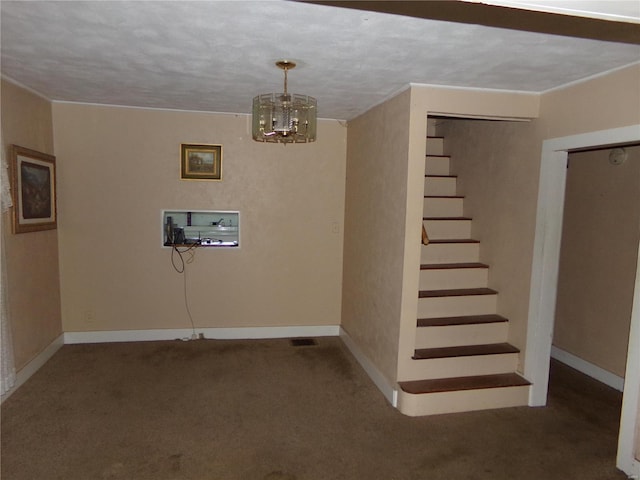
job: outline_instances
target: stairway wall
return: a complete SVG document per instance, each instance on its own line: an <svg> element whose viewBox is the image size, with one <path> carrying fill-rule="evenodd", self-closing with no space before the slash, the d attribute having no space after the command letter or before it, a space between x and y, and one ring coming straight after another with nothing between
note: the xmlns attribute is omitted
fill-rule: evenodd
<svg viewBox="0 0 640 480"><path fill-rule="evenodd" d="M408 91L369 111L349 123L347 155L342 309L342 327L361 351L392 385L396 379L401 311L403 298L405 229L406 224L409 135L407 128L409 122L410 96Z"/></svg>
<svg viewBox="0 0 640 480"><path fill-rule="evenodd" d="M458 194L465 196L464 215L473 217L472 237L481 241L480 260L491 265L489 273L489 287L499 291L497 312L510 319L509 342L521 349L519 367L521 371L525 352L530 284L530 268L532 257L536 214L537 182L541 149L536 133L536 122L483 121L479 120L448 119L438 122L437 132L446 138L447 151L451 156L452 173L458 175Z"/></svg>
<svg viewBox="0 0 640 480"><path fill-rule="evenodd" d="M493 91L469 91L439 87L420 87L412 86L350 121L348 127L342 310L342 326L362 355L393 385L411 365L411 357L415 347L417 304L415 293L418 289L420 254L420 233L423 201L427 121L427 114L434 112L494 117L530 118L538 115L539 98L535 95Z"/></svg>

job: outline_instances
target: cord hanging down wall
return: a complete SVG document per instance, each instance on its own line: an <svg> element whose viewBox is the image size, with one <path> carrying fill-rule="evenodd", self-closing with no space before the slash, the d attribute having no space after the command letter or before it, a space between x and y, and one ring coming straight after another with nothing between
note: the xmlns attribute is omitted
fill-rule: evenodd
<svg viewBox="0 0 640 480"><path fill-rule="evenodd" d="M190 210L164 210L162 214L162 246L171 248L171 263L176 272L183 275L183 290L185 307L191 326L191 335L180 339L184 341L204 339L203 333L197 334L194 320L190 310L188 295L187 266L194 261L196 251L201 248L215 247L219 249L236 248L240 247L240 216L238 211L226 211L216 210L212 211Z"/></svg>
<svg viewBox="0 0 640 480"><path fill-rule="evenodd" d="M177 245L172 246L171 261L173 267L177 273L182 274L183 278L183 290L185 307L191 326L192 333L190 337L185 337L180 340L186 341L199 339L203 339L204 335L200 332L199 336L196 332L195 322L194 322L191 312L188 299L187 276L187 270L186 265L191 263L194 261L196 249L200 246L196 243L181 251ZM174 253L178 256L180 263L177 265ZM186 261L186 263L183 255L189 253L189 257Z"/></svg>

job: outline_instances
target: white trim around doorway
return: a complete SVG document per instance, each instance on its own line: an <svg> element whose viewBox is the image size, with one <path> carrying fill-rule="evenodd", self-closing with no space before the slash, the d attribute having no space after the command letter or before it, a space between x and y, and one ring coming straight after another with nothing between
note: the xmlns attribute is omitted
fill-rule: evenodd
<svg viewBox="0 0 640 480"><path fill-rule="evenodd" d="M529 401L530 406L542 406L546 404L551 350L555 311L566 176L566 164L569 150L629 143L640 141L640 124L624 127L552 139L543 142L532 270L524 376L533 383ZM640 403L640 265L636 275L623 400L618 447L617 466L629 476L640 476L640 464L635 458L635 431Z"/></svg>

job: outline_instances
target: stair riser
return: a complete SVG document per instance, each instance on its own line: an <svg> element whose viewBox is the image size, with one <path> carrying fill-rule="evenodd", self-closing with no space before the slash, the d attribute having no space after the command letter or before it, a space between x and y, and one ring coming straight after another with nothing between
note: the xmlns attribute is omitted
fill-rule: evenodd
<svg viewBox="0 0 640 480"><path fill-rule="evenodd" d="M478 345L498 343L506 342L508 334L508 322L499 322L495 323L464 325L443 326L435 327L423 327L417 328L415 349L428 348L436 348L457 346Z"/></svg>
<svg viewBox="0 0 640 480"><path fill-rule="evenodd" d="M471 238L471 220L425 220L423 223L430 239L467 239Z"/></svg>
<svg viewBox="0 0 640 480"><path fill-rule="evenodd" d="M458 217L463 215L463 198L449 197L450 198L425 198L423 202L423 216L428 217Z"/></svg>
<svg viewBox="0 0 640 480"><path fill-rule="evenodd" d="M476 315L492 314L496 313L497 294L492 295L480 295L462 296L423 298L418 299L418 318L430 318L459 316Z"/></svg>
<svg viewBox="0 0 640 480"><path fill-rule="evenodd" d="M450 175L450 161L449 157L427 156L425 162L425 175Z"/></svg>
<svg viewBox="0 0 640 480"><path fill-rule="evenodd" d="M437 137L436 130L436 120L430 117L427 121L427 137Z"/></svg>
<svg viewBox="0 0 640 480"><path fill-rule="evenodd" d="M421 246L421 264L438 263L463 263L478 262L479 258L479 243L438 244L432 244Z"/></svg>
<svg viewBox="0 0 640 480"><path fill-rule="evenodd" d="M434 269L422 270L420 272L419 289L423 290L459 289L466 288L478 288L487 286L488 278L488 268L460 268L458 269L444 269L438 270Z"/></svg>
<svg viewBox="0 0 640 480"><path fill-rule="evenodd" d="M403 381L482 375L487 375L503 373L511 373L515 371L517 365L518 357L518 353L511 353L507 354L481 355L446 358L411 360L410 364L403 372L401 381Z"/></svg>
<svg viewBox="0 0 640 480"><path fill-rule="evenodd" d="M530 386L508 387L435 393L427 394L411 394L398 390L398 408L404 415L414 416L432 415L512 407L528 405Z"/></svg>
<svg viewBox="0 0 640 480"><path fill-rule="evenodd" d="M444 138L427 138L426 149L427 155L444 155Z"/></svg>
<svg viewBox="0 0 640 480"><path fill-rule="evenodd" d="M425 178L424 187L425 195L448 195L452 196L457 194L457 179L454 177L431 177L429 178Z"/></svg>

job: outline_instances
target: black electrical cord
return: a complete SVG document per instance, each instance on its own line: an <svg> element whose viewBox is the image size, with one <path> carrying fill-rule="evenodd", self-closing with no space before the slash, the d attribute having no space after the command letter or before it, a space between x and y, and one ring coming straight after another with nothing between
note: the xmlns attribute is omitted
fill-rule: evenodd
<svg viewBox="0 0 640 480"><path fill-rule="evenodd" d="M175 269L177 273L183 273L185 270L185 262L183 256L183 254L191 251L200 246L200 243L194 243L184 250L179 250L176 244L172 246L171 260L173 268ZM174 253L177 253L180 260L180 268L176 265Z"/></svg>
<svg viewBox="0 0 640 480"><path fill-rule="evenodd" d="M195 326L188 302L187 287L187 281L186 264L182 254L192 251L195 253L195 249L201 245L199 243L195 243L184 250L179 250L177 246L173 245L171 257L172 267L179 273L183 274L183 289L185 306L192 328L192 339L196 339L196 333ZM175 262L175 253L177 253L181 263L179 269Z"/></svg>

